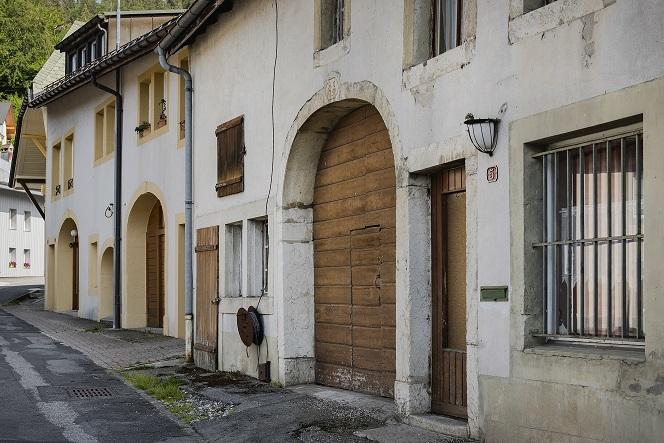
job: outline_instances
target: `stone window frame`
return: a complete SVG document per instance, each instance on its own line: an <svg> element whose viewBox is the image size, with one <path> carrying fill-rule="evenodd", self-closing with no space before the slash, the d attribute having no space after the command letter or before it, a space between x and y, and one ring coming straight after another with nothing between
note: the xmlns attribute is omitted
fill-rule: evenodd
<svg viewBox="0 0 664 443"><path fill-rule="evenodd" d="M657 155L657 147L664 143L664 126L658 119L664 99L664 79L634 86L516 120L511 123L509 129L510 164L511 264L512 285L511 346L512 350L530 353L543 345L542 339L536 336L542 328L542 289L541 254L531 246L541 237L541 187L529 186L541 179L541 172L531 154L535 146L637 123L643 122L643 198L644 210L649 216L644 219L643 231L650 241L644 242L643 281L644 328L646 332L645 350L634 351L642 360L647 356L664 352L658 314L664 311L664 300L658 300L656 294L664 283L664 277L658 267L664 257L658 244L664 241L664 234L660 233L664 215L654 209L660 206L656 196L658 187L658 171L664 170L664 157ZM597 353L611 357L618 351L610 348L601 348ZM568 349L567 354L583 354L586 349Z"/></svg>
<svg viewBox="0 0 664 443"><path fill-rule="evenodd" d="M344 0L343 35L342 39L328 46L325 46L322 37L323 9L322 0L315 0L314 5L314 67L319 67L337 60L350 52L351 20L352 0Z"/></svg>
<svg viewBox="0 0 664 443"><path fill-rule="evenodd" d="M433 15L432 0L404 0L404 39L403 62L403 89L412 89L424 83L430 82L446 74L460 69L471 62L475 52L477 23L477 0L465 0L462 9L463 21L461 43L457 46L434 57L431 57Z"/></svg>
<svg viewBox="0 0 664 443"><path fill-rule="evenodd" d="M510 11L508 31L509 44L514 44L526 38L541 34L608 7L616 2L616 0L558 0L546 5L529 10L528 4L533 0L510 0Z"/></svg>

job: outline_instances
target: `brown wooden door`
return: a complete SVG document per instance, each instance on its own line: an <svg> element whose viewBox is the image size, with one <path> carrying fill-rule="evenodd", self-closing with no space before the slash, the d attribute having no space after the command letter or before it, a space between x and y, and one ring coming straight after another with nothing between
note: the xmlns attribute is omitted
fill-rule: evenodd
<svg viewBox="0 0 664 443"><path fill-rule="evenodd" d="M465 168L462 164L445 170L432 177L432 280L433 300L432 375L432 412L444 414L463 418L467 417L466 382L466 213Z"/></svg>
<svg viewBox="0 0 664 443"><path fill-rule="evenodd" d="M395 366L395 203L396 197L393 155L387 130L378 112L372 106L365 106L344 117L330 134L321 154L315 185L314 204L314 253L316 381L322 384L389 397L394 396Z"/></svg>
<svg viewBox="0 0 664 443"><path fill-rule="evenodd" d="M71 243L72 251L72 310L79 310L79 243L77 238Z"/></svg>
<svg viewBox="0 0 664 443"><path fill-rule="evenodd" d="M217 369L218 314L219 292L218 290L219 258L218 248L219 242L219 226L197 229L196 262L196 291L194 361L197 366L213 371Z"/></svg>
<svg viewBox="0 0 664 443"><path fill-rule="evenodd" d="M164 244L165 240L163 220L163 214L160 203L157 203L152 210L149 218L148 227L146 235L146 271L147 279L146 283L147 327L162 328L165 307L164 260Z"/></svg>

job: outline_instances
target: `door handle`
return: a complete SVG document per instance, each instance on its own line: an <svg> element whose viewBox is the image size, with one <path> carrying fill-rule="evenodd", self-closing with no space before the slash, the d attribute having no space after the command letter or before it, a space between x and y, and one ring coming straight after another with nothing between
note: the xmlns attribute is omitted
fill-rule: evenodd
<svg viewBox="0 0 664 443"><path fill-rule="evenodd" d="M221 299L217 296L217 297L211 300L212 305L213 304L217 304L219 303Z"/></svg>

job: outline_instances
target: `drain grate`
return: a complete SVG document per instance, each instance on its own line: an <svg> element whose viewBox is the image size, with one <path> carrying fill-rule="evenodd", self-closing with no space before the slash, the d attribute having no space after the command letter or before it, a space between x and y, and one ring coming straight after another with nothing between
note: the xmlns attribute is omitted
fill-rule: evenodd
<svg viewBox="0 0 664 443"><path fill-rule="evenodd" d="M72 388L68 391L70 396L76 398L90 398L105 397L109 397L114 396L112 392L109 388L103 387L88 387L84 388Z"/></svg>

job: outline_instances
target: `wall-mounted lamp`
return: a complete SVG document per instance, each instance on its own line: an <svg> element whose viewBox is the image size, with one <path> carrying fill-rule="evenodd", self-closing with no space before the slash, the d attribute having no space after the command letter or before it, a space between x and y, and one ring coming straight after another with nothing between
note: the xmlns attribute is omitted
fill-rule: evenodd
<svg viewBox="0 0 664 443"><path fill-rule="evenodd" d="M77 239L78 233L76 229L72 229L70 232L70 235L72 240L70 244L69 245L72 249L76 243L77 245Z"/></svg>
<svg viewBox="0 0 664 443"><path fill-rule="evenodd" d="M464 123L466 126L469 137L471 142L476 149L481 152L492 156L495 149L497 138L497 125L500 120L498 119L486 118L475 118L472 113L468 113L465 117Z"/></svg>

